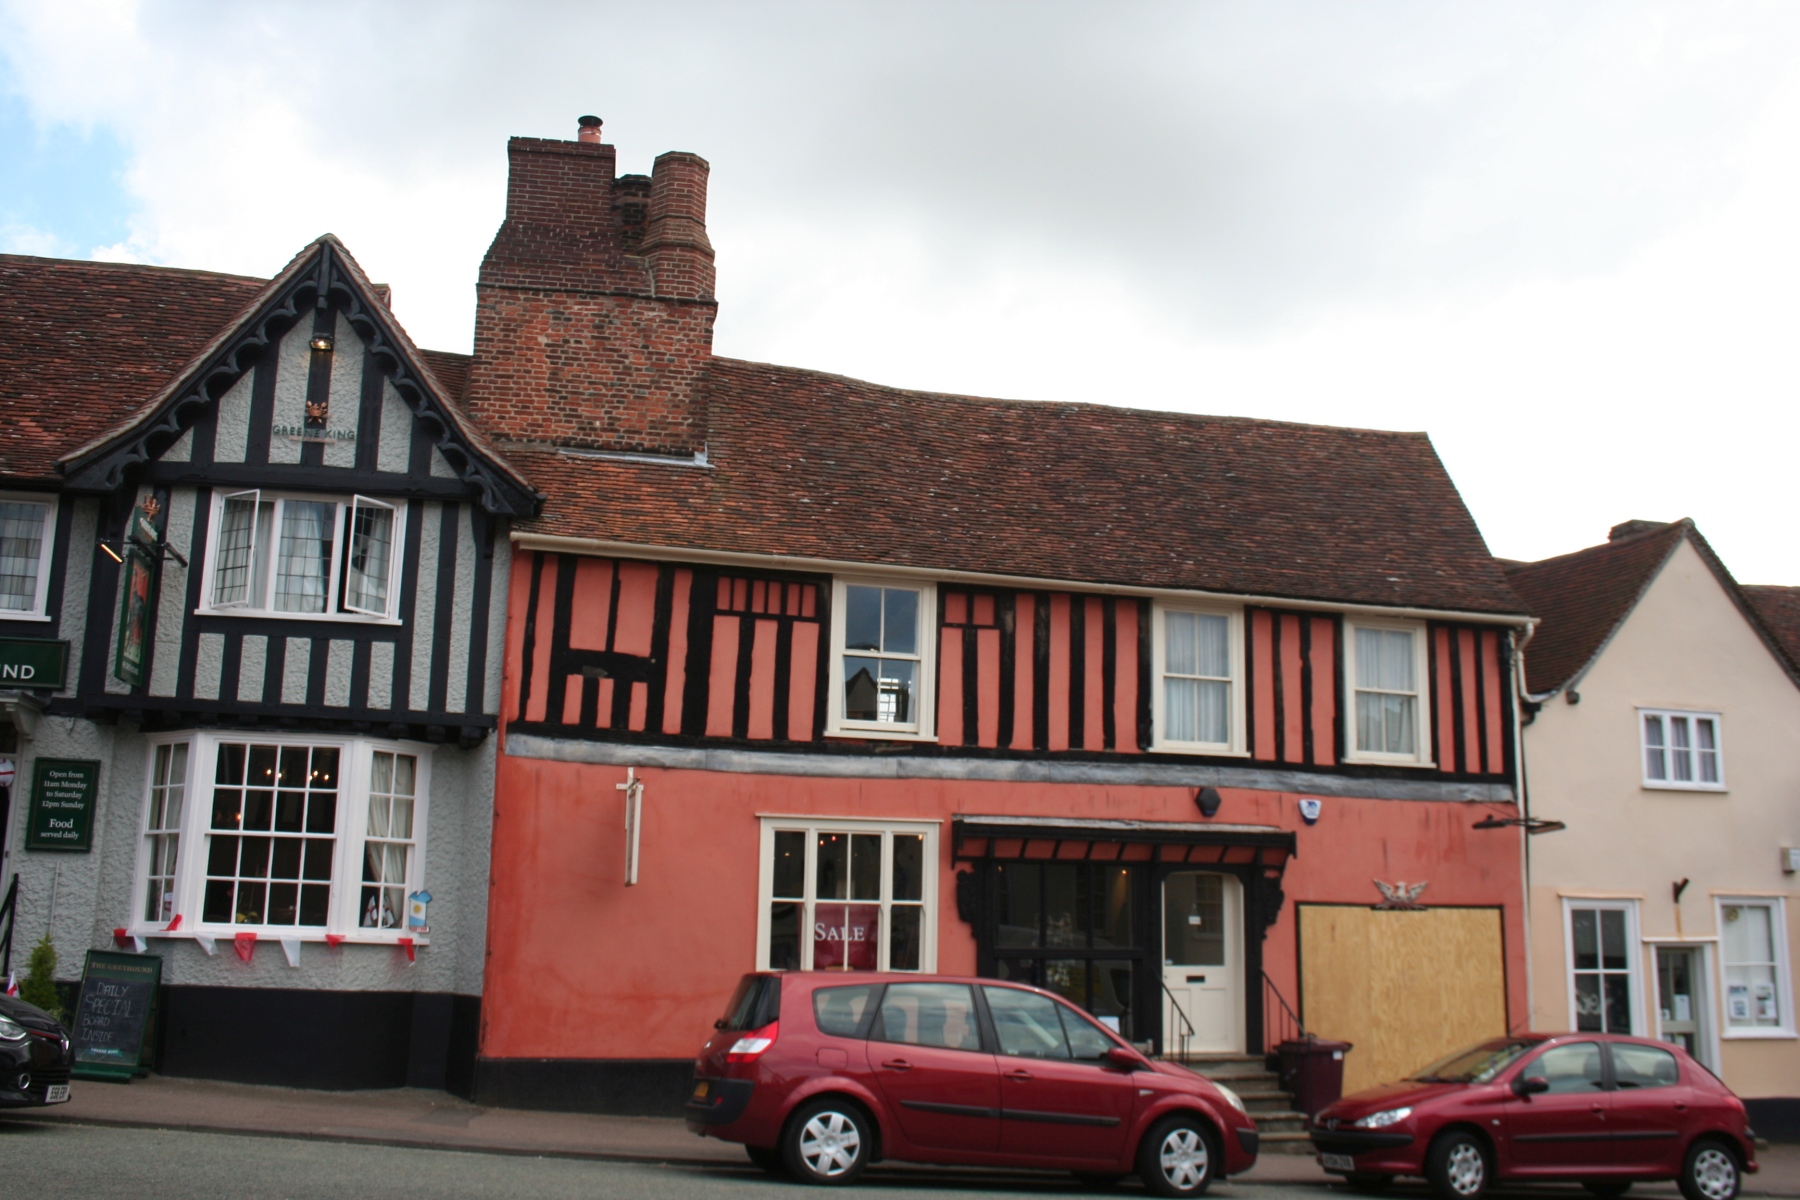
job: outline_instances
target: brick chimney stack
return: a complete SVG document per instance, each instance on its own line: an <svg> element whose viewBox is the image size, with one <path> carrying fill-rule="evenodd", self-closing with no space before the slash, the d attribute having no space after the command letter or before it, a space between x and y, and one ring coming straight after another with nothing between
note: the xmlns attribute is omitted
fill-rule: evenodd
<svg viewBox="0 0 1800 1200"><path fill-rule="evenodd" d="M713 252L705 230L706 161L691 153L671 152L656 158L653 176L616 176L616 148L600 141L600 119L582 117L576 142L513 137L508 144L510 169L506 218L484 260L478 281L475 354L464 404L501 441L607 451L687 455L705 445L704 404L700 396L715 316Z"/></svg>

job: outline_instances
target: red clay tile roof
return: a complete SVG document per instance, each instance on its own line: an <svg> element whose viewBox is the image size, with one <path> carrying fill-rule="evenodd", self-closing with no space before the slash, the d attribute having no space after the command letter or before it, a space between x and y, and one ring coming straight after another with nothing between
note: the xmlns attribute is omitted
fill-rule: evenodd
<svg viewBox="0 0 1800 1200"><path fill-rule="evenodd" d="M1508 586L1426 436L1070 404L1007 401L905 391L816 372L716 358L708 368L708 469L607 460L509 444L507 454L549 498L542 517L523 526L531 532L659 546L735 551L1067 580L1505 614L1528 611Z"/></svg>
<svg viewBox="0 0 1800 1200"><path fill-rule="evenodd" d="M138 265L71 261L0 254L0 475L18 481L57 481L56 459L124 421L255 297L267 281L239 276Z"/></svg>
<svg viewBox="0 0 1800 1200"><path fill-rule="evenodd" d="M1800 587L1757 585L1743 585L1740 590L1770 633L1796 667L1800 667Z"/></svg>
<svg viewBox="0 0 1800 1200"><path fill-rule="evenodd" d="M472 356L452 352L420 349L419 353L425 364L443 387L451 400L460 402L465 392Z"/></svg>

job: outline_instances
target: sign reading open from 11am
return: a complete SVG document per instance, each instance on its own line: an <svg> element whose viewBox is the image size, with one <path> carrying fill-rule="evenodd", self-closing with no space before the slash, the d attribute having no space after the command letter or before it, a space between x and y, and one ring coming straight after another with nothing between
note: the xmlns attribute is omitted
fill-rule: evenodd
<svg viewBox="0 0 1800 1200"><path fill-rule="evenodd" d="M40 758L35 763L28 817L26 847L31 850L88 851L91 847L92 826L101 764L98 760L83 760Z"/></svg>

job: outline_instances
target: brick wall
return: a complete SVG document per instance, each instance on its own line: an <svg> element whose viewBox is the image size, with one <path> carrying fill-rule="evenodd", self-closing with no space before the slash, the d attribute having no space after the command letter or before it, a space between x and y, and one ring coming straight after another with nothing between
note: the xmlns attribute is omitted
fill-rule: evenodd
<svg viewBox="0 0 1800 1200"><path fill-rule="evenodd" d="M615 148L606 144L515 138L509 142L508 214L484 261L478 285L475 351L465 403L501 439L605 450L686 454L703 447L706 439L702 381L710 356L715 311L713 253L704 227L708 164L696 155L674 152L658 157L652 177L616 176Z"/></svg>

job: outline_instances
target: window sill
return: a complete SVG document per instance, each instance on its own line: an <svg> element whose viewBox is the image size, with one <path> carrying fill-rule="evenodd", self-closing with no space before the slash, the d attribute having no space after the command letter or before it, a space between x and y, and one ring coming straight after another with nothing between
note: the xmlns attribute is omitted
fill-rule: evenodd
<svg viewBox="0 0 1800 1200"><path fill-rule="evenodd" d="M1764 1029L1733 1029L1727 1027L1719 1032L1722 1040L1800 1040L1800 1034L1793 1030L1772 1028Z"/></svg>
<svg viewBox="0 0 1800 1200"><path fill-rule="evenodd" d="M193 611L195 616L263 619L277 621L327 622L369 626L399 626L404 623L397 617L378 617L353 613L296 613L240 608L216 608L203 606Z"/></svg>
<svg viewBox="0 0 1800 1200"><path fill-rule="evenodd" d="M924 743L932 743L938 741L935 732L912 732L879 728L833 727L826 730L824 736L834 738L902 741Z"/></svg>
<svg viewBox="0 0 1800 1200"><path fill-rule="evenodd" d="M1218 745L1174 743L1156 743L1149 748L1149 752L1154 753L1194 755L1213 757L1222 757L1251 758L1248 750Z"/></svg>
<svg viewBox="0 0 1800 1200"><path fill-rule="evenodd" d="M0 610L0 623L11 622L27 622L48 623L53 619L50 615L43 613L12 612Z"/></svg>
<svg viewBox="0 0 1800 1200"><path fill-rule="evenodd" d="M1433 770L1437 769L1437 764L1433 761L1412 757L1377 755L1362 753L1350 753L1345 755L1341 761L1346 764L1400 767Z"/></svg>
<svg viewBox="0 0 1800 1200"><path fill-rule="evenodd" d="M1650 781L1646 780L1640 785L1644 790L1657 791L1715 794L1725 794L1730 789L1722 784Z"/></svg>

